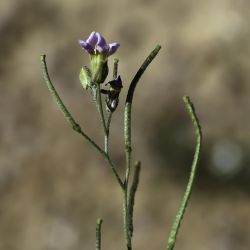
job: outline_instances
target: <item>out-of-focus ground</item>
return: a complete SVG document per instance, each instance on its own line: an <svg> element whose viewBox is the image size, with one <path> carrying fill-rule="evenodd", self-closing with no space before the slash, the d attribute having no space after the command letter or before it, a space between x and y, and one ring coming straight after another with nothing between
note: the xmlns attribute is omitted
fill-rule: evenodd
<svg viewBox="0 0 250 250"><path fill-rule="evenodd" d="M122 43L116 56L120 58L120 71L124 86L119 108L113 118L111 134L112 158L119 167L119 173L124 174L123 137L123 107L128 85L139 65L158 42L163 49L143 77L136 91L133 112L133 146L134 160L142 160L142 175L135 208L135 224L134 249L165 249L167 237L187 181L195 142L193 127L183 105L181 98L184 94L190 95L194 103L203 128L204 143L199 171L190 203L179 234L176 249L195 250L246 250L250 249L250 103L250 1L214 0L209 1L187 0L174 1L166 0L141 0L131 1L109 0L104 1L88 0L54 1L12 0L1 0L0 7L0 250L69 250L94 249L95 235L95 221L97 217L103 217L103 249L125 249L122 230L121 193L114 179L101 156L71 129L54 103L43 81L39 59L40 54L46 53L51 77L67 105L86 132L102 144L101 130L94 105L79 84L78 75L81 66L88 63L88 56L80 49L77 40L86 38L94 30L101 32L108 41Z"/></svg>

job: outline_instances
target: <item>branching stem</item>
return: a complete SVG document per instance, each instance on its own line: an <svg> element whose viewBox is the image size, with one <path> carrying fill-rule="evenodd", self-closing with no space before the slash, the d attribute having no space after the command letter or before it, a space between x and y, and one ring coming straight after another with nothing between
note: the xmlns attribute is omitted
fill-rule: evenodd
<svg viewBox="0 0 250 250"><path fill-rule="evenodd" d="M70 113L61 99L52 82L49 75L46 62L46 55L41 55L41 57L40 57L43 70L43 73L45 81L50 92L57 105L67 120L71 125L73 129L86 139L93 147L97 149L98 152L102 154L116 179L122 189L124 187L123 183L116 170L112 162L108 153L106 152L91 139L82 129L79 124L78 124Z"/></svg>

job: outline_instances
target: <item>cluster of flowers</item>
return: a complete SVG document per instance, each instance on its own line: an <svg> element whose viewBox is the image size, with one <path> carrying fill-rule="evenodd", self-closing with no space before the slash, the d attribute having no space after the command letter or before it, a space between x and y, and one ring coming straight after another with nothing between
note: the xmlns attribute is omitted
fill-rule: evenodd
<svg viewBox="0 0 250 250"><path fill-rule="evenodd" d="M113 43L107 44L104 38L100 33L96 32L92 32L89 37L85 40L79 40L79 44L90 56L90 69L86 66L82 67L80 74L80 79L82 86L86 89L90 88L93 94L98 84L104 83L107 77L109 72L108 63L108 57L116 52L120 45L117 43ZM118 76L111 81L108 81L105 85L109 89L101 89L101 93L106 95L106 106L108 111L113 112L116 108L118 104L119 98L119 94L122 88L122 83L121 78L122 77Z"/></svg>

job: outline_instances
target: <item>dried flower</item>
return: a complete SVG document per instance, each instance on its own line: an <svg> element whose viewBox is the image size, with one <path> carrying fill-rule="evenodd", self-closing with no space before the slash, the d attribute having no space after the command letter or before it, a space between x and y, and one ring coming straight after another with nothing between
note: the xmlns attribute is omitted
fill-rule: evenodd
<svg viewBox="0 0 250 250"><path fill-rule="evenodd" d="M119 101L119 95L123 86L122 85L122 81L120 76L117 77L117 78L107 83L108 87L109 85L109 90L107 91L106 104L106 109L111 112L114 112L116 109L118 105Z"/></svg>

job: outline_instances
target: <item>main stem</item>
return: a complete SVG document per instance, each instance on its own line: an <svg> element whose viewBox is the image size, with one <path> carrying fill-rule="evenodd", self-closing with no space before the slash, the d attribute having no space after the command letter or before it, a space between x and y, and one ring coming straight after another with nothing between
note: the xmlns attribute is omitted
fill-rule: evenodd
<svg viewBox="0 0 250 250"><path fill-rule="evenodd" d="M131 236L129 232L129 219L128 202L128 185L124 183L124 187L122 191L123 191L123 211L124 227L125 241L126 239L127 250L132 250L132 245Z"/></svg>
<svg viewBox="0 0 250 250"><path fill-rule="evenodd" d="M123 202L124 224L124 232L127 246L127 250L132 250L132 233L130 230L131 227L130 222L133 222L132 217L133 215L129 213L128 198L128 187L131 168L131 154L132 150L131 143L131 110L134 92L137 84L146 69L152 61L156 56L161 48L158 44L153 51L149 55L145 60L133 78L129 88L126 100L124 118L124 135L125 143L126 165L126 170L124 183L123 196Z"/></svg>
<svg viewBox="0 0 250 250"><path fill-rule="evenodd" d="M124 230L127 247L128 250L132 250L132 244L131 235L129 231L129 223L130 219L129 219L128 198L128 189L129 179L131 167L131 154L132 150L131 145L131 103L126 103L125 108L124 128L125 142L126 165L126 170L124 183L123 198L123 203L124 223Z"/></svg>

